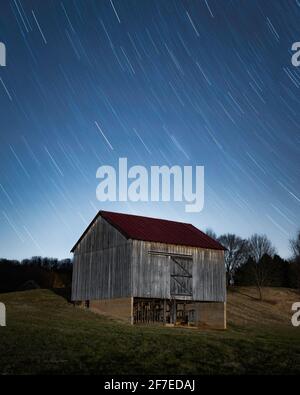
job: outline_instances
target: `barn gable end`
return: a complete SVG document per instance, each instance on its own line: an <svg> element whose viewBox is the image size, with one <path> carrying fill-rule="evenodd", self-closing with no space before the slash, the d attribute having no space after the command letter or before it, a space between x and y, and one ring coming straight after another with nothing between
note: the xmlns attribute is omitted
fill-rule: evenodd
<svg viewBox="0 0 300 395"><path fill-rule="evenodd" d="M83 238L77 243L73 249L74 255L73 265L72 298L73 301L80 301L127 297L131 296L131 262L130 258L131 252L131 241L126 238L116 229L100 216L98 216L89 227Z"/></svg>

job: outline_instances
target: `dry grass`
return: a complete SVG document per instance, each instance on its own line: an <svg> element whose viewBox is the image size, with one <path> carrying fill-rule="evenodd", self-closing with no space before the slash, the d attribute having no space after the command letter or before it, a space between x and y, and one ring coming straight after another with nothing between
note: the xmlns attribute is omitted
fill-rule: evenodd
<svg viewBox="0 0 300 395"><path fill-rule="evenodd" d="M263 299L261 302L258 298L258 290L254 287L236 287L228 292L227 309L227 316L229 325L231 324L244 327L252 326L253 327L261 327L274 328L274 326L279 327L290 327L291 323L291 307L294 302L300 302L300 293L294 290L282 288L263 288Z"/></svg>

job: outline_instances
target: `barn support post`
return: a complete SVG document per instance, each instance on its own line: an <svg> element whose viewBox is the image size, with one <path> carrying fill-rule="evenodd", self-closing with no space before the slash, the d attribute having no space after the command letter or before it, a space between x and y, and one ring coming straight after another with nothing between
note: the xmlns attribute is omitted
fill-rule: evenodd
<svg viewBox="0 0 300 395"><path fill-rule="evenodd" d="M135 324L134 323L134 299L135 298L131 297L131 325Z"/></svg>
<svg viewBox="0 0 300 395"><path fill-rule="evenodd" d="M170 316L171 320L171 323L175 325L177 320L177 311L176 300L174 299L172 299L171 304L171 312Z"/></svg>
<svg viewBox="0 0 300 395"><path fill-rule="evenodd" d="M166 303L167 305L166 299L164 299L163 304L163 323L166 324Z"/></svg>

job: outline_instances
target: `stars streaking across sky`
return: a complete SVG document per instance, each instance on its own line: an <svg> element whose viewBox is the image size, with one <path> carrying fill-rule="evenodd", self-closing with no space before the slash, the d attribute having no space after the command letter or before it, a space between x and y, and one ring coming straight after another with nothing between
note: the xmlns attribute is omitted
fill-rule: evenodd
<svg viewBox="0 0 300 395"><path fill-rule="evenodd" d="M211 228L218 234L230 231L246 238L255 232L266 233L282 256L289 257L289 239L294 237L300 225L300 69L291 64L292 44L300 39L300 0L273 1L165 0L55 0L44 2L33 0L8 0L0 4L0 41L6 44L6 67L0 67L0 257L23 258L34 255L65 257L88 223L99 209L127 212L190 222L202 229ZM197 214L184 213L184 203L99 203L96 198L96 169L103 164L117 166L119 157L127 157L129 166L174 165L205 165L205 209Z"/></svg>

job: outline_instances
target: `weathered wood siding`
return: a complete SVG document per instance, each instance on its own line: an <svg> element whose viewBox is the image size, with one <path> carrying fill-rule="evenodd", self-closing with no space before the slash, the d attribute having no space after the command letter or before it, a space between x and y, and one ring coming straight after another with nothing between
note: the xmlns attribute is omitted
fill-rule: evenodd
<svg viewBox="0 0 300 395"><path fill-rule="evenodd" d="M171 261L167 256L155 254L149 254L149 251L176 254L187 256L191 256L193 261L192 268L192 297L188 298L197 301L209 301L226 302L226 281L225 276L224 251L210 250L197 248L140 241L133 240L132 244L132 296L136 297L171 298L170 288L171 270Z"/></svg>
<svg viewBox="0 0 300 395"><path fill-rule="evenodd" d="M131 296L131 241L127 240L123 235L100 216L99 216L87 233L77 246L74 252L72 287L72 300L77 301L129 297Z"/></svg>
<svg viewBox="0 0 300 395"><path fill-rule="evenodd" d="M116 229L100 216L99 216L86 234L76 247L74 253L72 288L72 300L76 301L134 297L168 299L174 297L174 293L182 294L177 298L198 301L226 302L226 287L224 257L224 251L212 250L133 240L128 240ZM179 254L183 259L177 259L182 267L182 273L168 254ZM192 278L187 277L180 279L180 275L192 273ZM178 279L182 281L183 287L176 283ZM184 261L184 257L190 257L191 261ZM185 296L184 289L189 291ZM157 254L159 251L165 254Z"/></svg>

